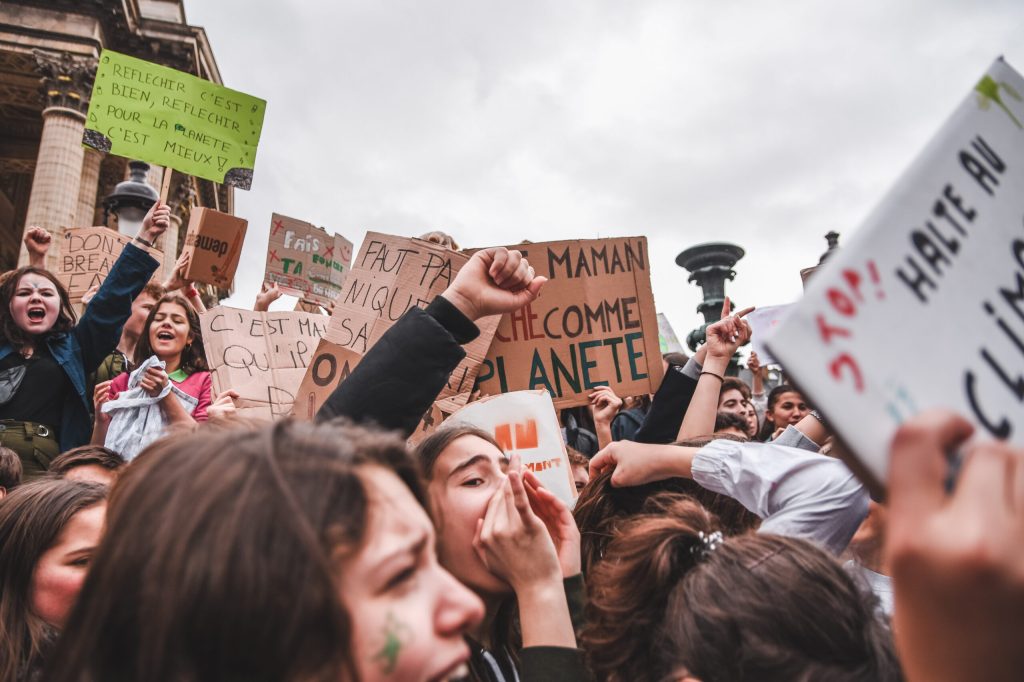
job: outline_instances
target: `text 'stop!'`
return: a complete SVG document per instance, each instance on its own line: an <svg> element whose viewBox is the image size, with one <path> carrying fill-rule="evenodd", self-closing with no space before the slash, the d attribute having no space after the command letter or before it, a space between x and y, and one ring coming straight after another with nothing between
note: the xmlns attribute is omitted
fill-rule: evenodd
<svg viewBox="0 0 1024 682"><path fill-rule="evenodd" d="M90 103L83 143L99 150L172 168L183 173L248 190L251 186L254 164L266 108L264 100L224 87L186 73L105 49L101 54Z"/></svg>

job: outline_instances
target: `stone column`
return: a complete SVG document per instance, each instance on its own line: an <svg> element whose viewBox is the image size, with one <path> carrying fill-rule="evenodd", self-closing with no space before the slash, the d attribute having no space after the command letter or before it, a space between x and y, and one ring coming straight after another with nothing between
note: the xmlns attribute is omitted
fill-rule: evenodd
<svg viewBox="0 0 1024 682"><path fill-rule="evenodd" d="M103 153L91 148L83 148L84 154L80 184L77 217L72 227L87 227L94 226L94 219L99 182L101 164L103 157Z"/></svg>
<svg viewBox="0 0 1024 682"><path fill-rule="evenodd" d="M89 95L95 73L96 59L73 57L69 53L56 54L36 49L34 55L43 78L42 89L45 106L43 113L44 123L26 218L26 225L36 225L47 229L53 236L56 245L60 244L64 229L76 223L79 211L79 199L84 159L82 140ZM53 269L56 265L58 248L51 248L47 260L47 267ZM22 244L19 264L27 264L27 252Z"/></svg>

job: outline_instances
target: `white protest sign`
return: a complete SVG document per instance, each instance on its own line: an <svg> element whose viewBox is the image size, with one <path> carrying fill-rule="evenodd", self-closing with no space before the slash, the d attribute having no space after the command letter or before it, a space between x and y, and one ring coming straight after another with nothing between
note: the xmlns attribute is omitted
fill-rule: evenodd
<svg viewBox="0 0 1024 682"><path fill-rule="evenodd" d="M657 318L660 350L662 354L671 353L685 353L684 349L666 316L662 313L657 313Z"/></svg>
<svg viewBox="0 0 1024 682"><path fill-rule="evenodd" d="M482 429L492 434L507 455L520 454L525 468L532 471L546 488L571 506L575 503L576 490L565 446L561 436L560 426L551 396L544 390L510 392L486 398L468 405L451 416L441 428L459 424L468 424Z"/></svg>
<svg viewBox="0 0 1024 682"><path fill-rule="evenodd" d="M770 339L772 335L791 309L793 304L760 307L748 314L745 318L751 327L752 334L751 339L752 350L757 353L761 367L778 363L766 345L766 340Z"/></svg>
<svg viewBox="0 0 1024 682"><path fill-rule="evenodd" d="M980 437L1005 439L1024 445L1024 100L1024 79L1001 59L997 60L846 246L833 255L810 281L804 296L768 343L772 351L854 452L854 468L876 492L887 476L889 444L897 426L912 416L930 407L952 408L977 424Z"/></svg>

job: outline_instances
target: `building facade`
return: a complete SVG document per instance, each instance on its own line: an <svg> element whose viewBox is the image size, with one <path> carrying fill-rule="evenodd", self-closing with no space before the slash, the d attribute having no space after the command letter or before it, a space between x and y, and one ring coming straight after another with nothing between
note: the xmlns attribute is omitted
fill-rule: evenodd
<svg viewBox="0 0 1024 682"><path fill-rule="evenodd" d="M55 270L64 231L69 228L103 225L117 229L101 204L118 183L128 178L128 159L109 155L81 145L88 105L100 50L106 48L183 71L219 84L223 83L204 28L188 25L182 0L4 0L0 5L0 272L28 261L21 240L26 226L42 226L54 236L47 266ZM170 272L181 249L191 207L204 206L233 214L233 187L173 172L168 202L172 209L172 225L158 245L164 253L164 272ZM166 169L152 166L146 181L159 190Z"/></svg>

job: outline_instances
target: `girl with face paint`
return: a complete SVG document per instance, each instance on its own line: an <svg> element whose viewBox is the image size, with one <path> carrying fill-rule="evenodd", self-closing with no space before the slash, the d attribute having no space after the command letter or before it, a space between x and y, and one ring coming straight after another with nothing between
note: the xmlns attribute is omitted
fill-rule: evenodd
<svg viewBox="0 0 1024 682"><path fill-rule="evenodd" d="M464 677L470 651L463 637L484 616L481 602L437 562L434 531L418 469L399 437L359 428L285 421L261 428L213 428L159 441L145 451L119 478L106 521L108 528L44 679L58 681L97 680L299 682L443 682Z"/></svg>
<svg viewBox="0 0 1024 682"><path fill-rule="evenodd" d="M440 563L477 594L486 604L484 620L467 632L474 653L470 661L472 679L490 682L587 679L581 651L576 647L574 614L582 612L583 589L579 566L579 535L569 511L514 460L507 460L491 434L474 429L454 429L422 443L417 455L430 480L428 488L438 536L438 552ZM325 420L341 416L410 434L466 352L460 347L480 333L474 322L482 317L518 310L536 298L546 278L537 275L522 252L495 247L476 252L461 268L448 288L425 309L411 308L367 353L357 367L323 404L316 419Z"/></svg>
<svg viewBox="0 0 1024 682"><path fill-rule="evenodd" d="M98 292L78 323L66 290L52 273L30 265L7 275L0 287L0 444L17 452L22 461L24 478L28 480L42 474L57 453L88 443L91 430L91 397L86 392L86 378L118 344L121 328L131 313L131 302L141 291L160 264L144 250L129 243L115 262ZM146 217L137 239L153 243L169 226L169 207L156 203Z"/></svg>

